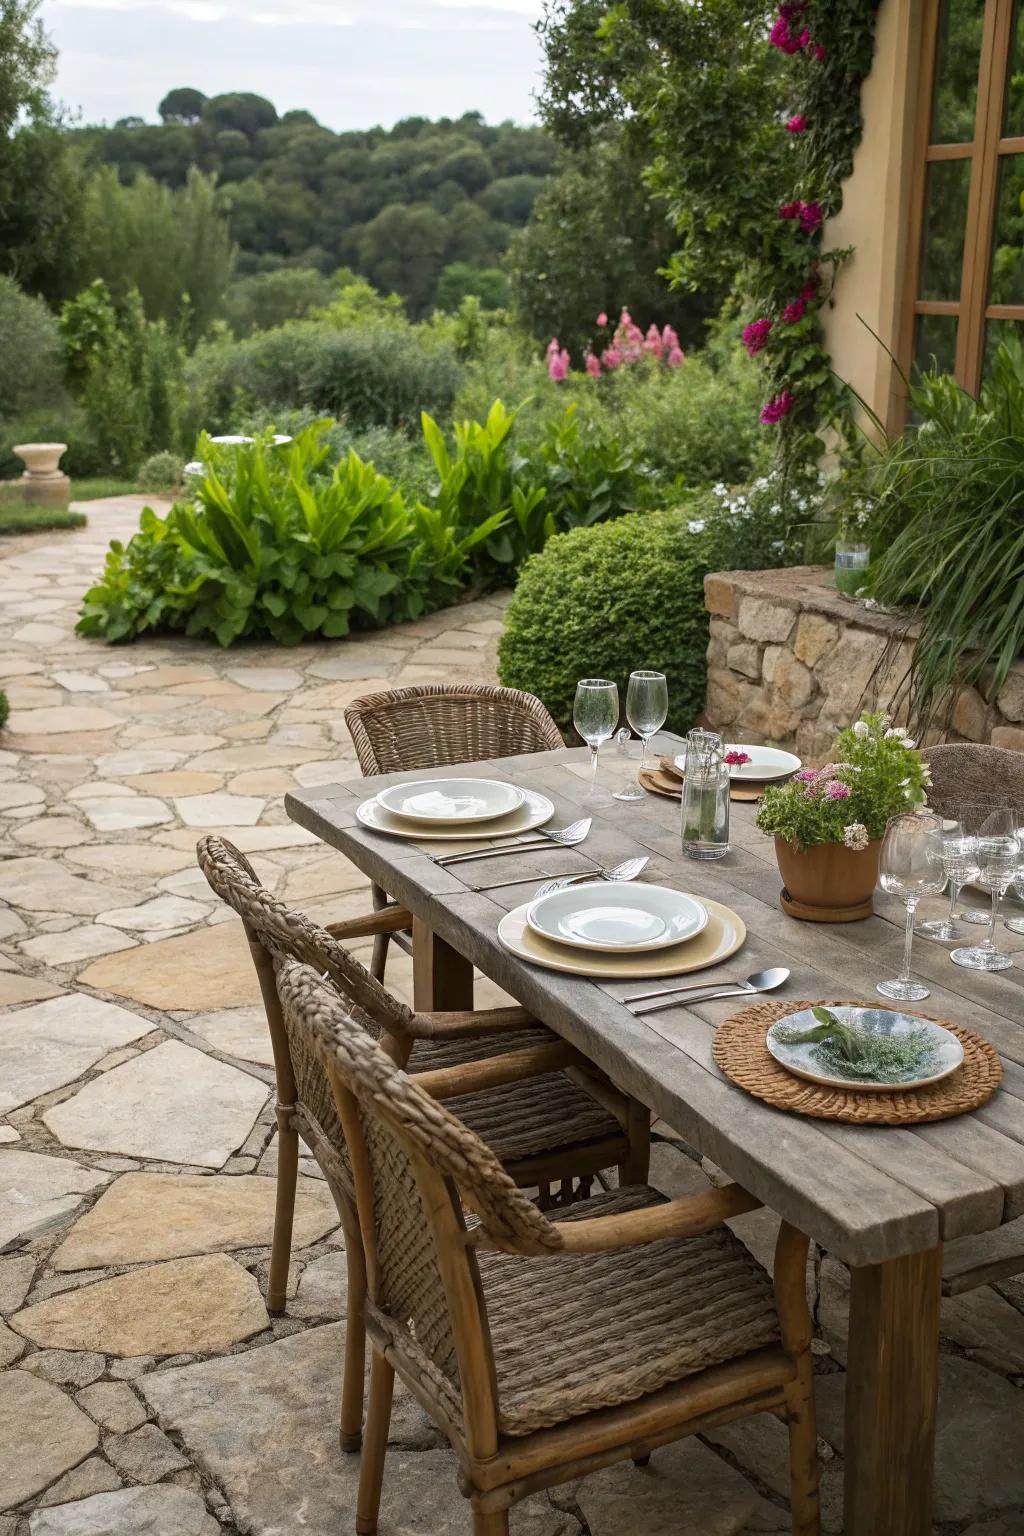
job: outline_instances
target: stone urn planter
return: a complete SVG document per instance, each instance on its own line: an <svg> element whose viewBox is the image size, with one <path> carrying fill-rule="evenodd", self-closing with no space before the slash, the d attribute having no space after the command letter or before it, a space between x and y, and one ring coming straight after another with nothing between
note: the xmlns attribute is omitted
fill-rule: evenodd
<svg viewBox="0 0 1024 1536"><path fill-rule="evenodd" d="M71 484L69 477L59 469L60 458L67 449L67 445L62 443L28 443L13 445L13 451L27 466L18 484L26 502L60 506L65 506L69 503Z"/></svg>
<svg viewBox="0 0 1024 1536"><path fill-rule="evenodd" d="M872 895L878 880L881 839L872 840L864 849L855 850L838 843L820 843L801 850L796 845L776 836L774 840L776 855L783 882L780 905L789 915L803 920L834 923L861 920L873 913Z"/></svg>

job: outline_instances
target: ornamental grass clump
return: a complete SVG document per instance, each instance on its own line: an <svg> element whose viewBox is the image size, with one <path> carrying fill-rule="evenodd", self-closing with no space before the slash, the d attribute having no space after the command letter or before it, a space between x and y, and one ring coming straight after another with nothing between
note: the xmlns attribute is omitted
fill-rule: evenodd
<svg viewBox="0 0 1024 1536"><path fill-rule="evenodd" d="M904 728L892 725L885 713L868 713L836 738L835 760L818 769L805 770L783 785L768 785L761 799L757 817L757 827L803 851L815 845L837 843L857 852L883 836L889 819L925 803L928 771Z"/></svg>

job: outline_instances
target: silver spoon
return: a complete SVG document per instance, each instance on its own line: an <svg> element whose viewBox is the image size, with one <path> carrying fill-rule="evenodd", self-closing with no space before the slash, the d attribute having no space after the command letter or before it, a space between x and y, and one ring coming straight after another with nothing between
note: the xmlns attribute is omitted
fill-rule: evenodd
<svg viewBox="0 0 1024 1536"><path fill-rule="evenodd" d="M650 860L650 856L632 858L612 867L549 880L538 888L535 894L535 899L578 883L601 880L615 883L632 881L640 874ZM478 887L471 888L478 893L506 887L534 883L538 877L531 875Z"/></svg>
<svg viewBox="0 0 1024 1536"><path fill-rule="evenodd" d="M744 981L736 981L692 983L623 997L620 1001L628 1005L653 999L671 997L677 1001L685 1002L687 993L714 992L721 996L742 995L753 995L776 989L788 979L791 973L788 968L777 967L754 973ZM660 1004L657 1006L676 1006L672 1004ZM647 1013L653 1009L640 1010ZM701 998L702 1002L711 999Z"/></svg>
<svg viewBox="0 0 1024 1536"><path fill-rule="evenodd" d="M428 855L434 862L443 867L469 860L500 856L519 851L529 851L545 848L550 841L564 847L573 847L584 841L592 827L592 818L581 818L563 829L539 828L529 834L528 840L519 840L478 850L459 852L447 855Z"/></svg>

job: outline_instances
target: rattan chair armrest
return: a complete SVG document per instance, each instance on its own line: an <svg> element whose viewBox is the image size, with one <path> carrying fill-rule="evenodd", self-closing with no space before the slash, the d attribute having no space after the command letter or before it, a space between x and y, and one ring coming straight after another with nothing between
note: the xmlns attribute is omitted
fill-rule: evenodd
<svg viewBox="0 0 1024 1536"><path fill-rule="evenodd" d="M456 1096L505 1085L563 1069L580 1061L580 1053L566 1042L554 1040L549 1043L525 1047L493 1057L462 1063L454 1067L414 1073L412 1080L434 1098L447 1100Z"/></svg>
<svg viewBox="0 0 1024 1536"><path fill-rule="evenodd" d="M322 926L333 937L340 940L371 936L384 933L390 933L409 928L412 923L412 914L399 906L390 905L377 911Z"/></svg>
<svg viewBox="0 0 1024 1536"><path fill-rule="evenodd" d="M641 1243L696 1236L724 1223L728 1219L760 1207L762 1202L734 1183L696 1196L596 1218L556 1223L563 1253L598 1253L629 1247ZM490 1242L485 1228L479 1227L466 1234L470 1245L486 1251L499 1246Z"/></svg>
<svg viewBox="0 0 1024 1536"><path fill-rule="evenodd" d="M526 1009L517 1005L487 1010L471 1010L456 1012L417 1012L409 1022L408 1033L412 1038L436 1041L449 1041L521 1031L527 1029L541 1030L545 1027Z"/></svg>

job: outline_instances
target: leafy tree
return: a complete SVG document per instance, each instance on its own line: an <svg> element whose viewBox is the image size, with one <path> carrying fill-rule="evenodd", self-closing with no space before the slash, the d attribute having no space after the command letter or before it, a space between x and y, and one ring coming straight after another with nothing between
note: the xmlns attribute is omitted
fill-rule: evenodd
<svg viewBox="0 0 1024 1536"><path fill-rule="evenodd" d="M202 112L203 121L216 129L237 129L251 139L262 129L272 127L277 121L277 111L270 101L254 93L239 92L218 95L206 100Z"/></svg>
<svg viewBox="0 0 1024 1536"><path fill-rule="evenodd" d="M703 323L720 305L723 290L711 287L698 297L671 289L660 274L678 243L663 205L646 192L640 164L619 129L604 128L591 134L588 146L566 156L562 173L550 180L534 205L530 222L513 240L507 261L513 305L522 323L542 342L557 335L578 364L594 337L596 317L602 312L614 317L626 306L645 331L651 322L673 324L687 345L699 340Z"/></svg>
<svg viewBox="0 0 1024 1536"><path fill-rule="evenodd" d="M0 419L10 418L34 407L52 404L62 393L64 365L64 348L56 320L42 301L24 294L12 279L0 276L0 337L4 338L0 351Z"/></svg>
<svg viewBox="0 0 1024 1536"><path fill-rule="evenodd" d="M334 281L315 269L292 267L271 272L250 275L236 282L228 289L224 303L224 315L237 337L244 337L256 331L267 330L295 319L302 319L313 310L323 308L337 295L337 287Z"/></svg>
<svg viewBox="0 0 1024 1536"><path fill-rule="evenodd" d="M433 297L438 277L445 263L448 232L446 221L438 212L423 204L406 207L396 204L386 208L359 231L355 246L355 265L375 287L404 293L414 314L421 314L428 308Z"/></svg>
<svg viewBox="0 0 1024 1536"><path fill-rule="evenodd" d="M196 169L190 170L185 188L172 191L141 172L129 186L121 185L113 168L101 168L92 178L86 192L84 248L81 265L84 278L103 278L116 301L124 302L131 291L138 291L148 319L168 321L192 344L205 333L220 310L224 293L233 271L233 249L225 220L218 208L213 182Z"/></svg>
<svg viewBox="0 0 1024 1536"><path fill-rule="evenodd" d="M80 188L78 169L47 90L54 76L55 53L38 16L40 0L0 0L0 270L13 275L26 289L56 298L64 290L73 266Z"/></svg>
<svg viewBox="0 0 1024 1536"><path fill-rule="evenodd" d="M207 99L205 95L197 89L185 87L171 89L159 104L158 112L163 122L176 122L190 125L198 122L202 115Z"/></svg>
<svg viewBox="0 0 1024 1536"><path fill-rule="evenodd" d="M504 273L498 268L477 268L465 262L454 262L445 267L438 280L436 292L436 303L443 311L458 312L466 298L473 296L479 299L481 307L486 310L497 310L506 306L509 292L508 281Z"/></svg>

